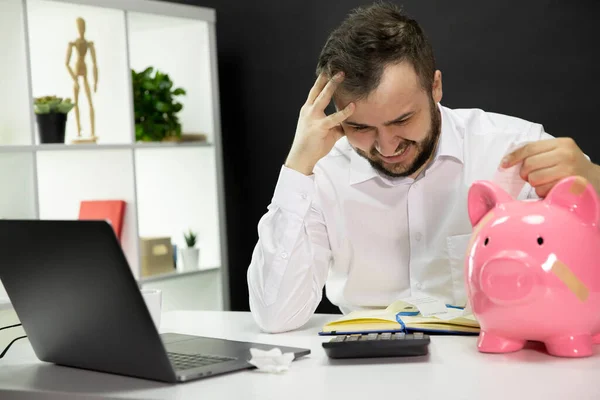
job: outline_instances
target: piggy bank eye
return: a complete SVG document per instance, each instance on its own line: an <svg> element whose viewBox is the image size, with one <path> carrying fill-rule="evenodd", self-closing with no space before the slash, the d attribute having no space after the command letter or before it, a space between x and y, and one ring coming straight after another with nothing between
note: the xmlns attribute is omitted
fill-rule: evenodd
<svg viewBox="0 0 600 400"><path fill-rule="evenodd" d="M489 242L489 237L486 237L484 241L484 246L487 246Z"/></svg>
<svg viewBox="0 0 600 400"><path fill-rule="evenodd" d="M543 246L544 240L542 237L538 237L537 239L537 243L541 246L542 244Z"/></svg>

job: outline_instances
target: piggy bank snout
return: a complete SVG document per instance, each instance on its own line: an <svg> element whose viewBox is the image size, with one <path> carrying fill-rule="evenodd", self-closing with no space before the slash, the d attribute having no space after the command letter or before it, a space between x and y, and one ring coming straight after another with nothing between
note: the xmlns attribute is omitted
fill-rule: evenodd
<svg viewBox="0 0 600 400"><path fill-rule="evenodd" d="M508 305L525 301L532 295L537 283L538 279L532 268L532 262L527 255L516 253L506 253L490 259L481 267L480 276L481 290L485 293L490 300L497 304Z"/></svg>

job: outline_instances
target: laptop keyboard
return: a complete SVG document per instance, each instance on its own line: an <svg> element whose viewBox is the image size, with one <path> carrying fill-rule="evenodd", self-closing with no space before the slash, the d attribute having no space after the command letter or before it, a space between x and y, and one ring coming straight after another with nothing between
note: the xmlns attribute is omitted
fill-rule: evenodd
<svg viewBox="0 0 600 400"><path fill-rule="evenodd" d="M172 364L176 370L185 370L205 366L229 361L236 360L236 358L226 357L212 356L200 354L184 354L180 353L168 352L168 356Z"/></svg>

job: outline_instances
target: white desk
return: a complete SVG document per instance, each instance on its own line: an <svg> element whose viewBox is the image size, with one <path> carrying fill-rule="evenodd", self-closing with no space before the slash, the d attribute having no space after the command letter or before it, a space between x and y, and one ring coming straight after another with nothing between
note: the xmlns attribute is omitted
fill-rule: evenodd
<svg viewBox="0 0 600 400"><path fill-rule="evenodd" d="M328 338L316 336L318 329L327 321L337 316L317 315L301 330L283 334L271 335L259 333L249 313L180 311L167 313L163 316L161 330L191 334L311 348L311 355L293 362L289 371L280 375L248 370L183 384L170 385L137 379L80 370L42 363L37 360L27 339L17 342L0 362L0 389L37 391L37 393L0 392L1 399L73 398L69 393L92 399L101 396L114 398L203 399L275 399L280 400L303 399L354 399L367 400L396 398L403 399L544 399L600 399L600 345L592 358L582 359L564 359L547 356L536 345L517 353L502 355L489 355L476 352L476 337L432 337L429 356L424 359L357 360L337 361L328 359L320 344Z"/></svg>

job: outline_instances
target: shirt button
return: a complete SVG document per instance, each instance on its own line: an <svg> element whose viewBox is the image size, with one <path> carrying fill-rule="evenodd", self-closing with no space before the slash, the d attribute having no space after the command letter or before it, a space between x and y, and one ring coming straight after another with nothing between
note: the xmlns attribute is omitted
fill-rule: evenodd
<svg viewBox="0 0 600 400"><path fill-rule="evenodd" d="M421 283L417 283L416 286L417 289L420 290L422 289L422 285Z"/></svg>
<svg viewBox="0 0 600 400"><path fill-rule="evenodd" d="M301 196L302 199L306 199L307 197L306 193L302 193Z"/></svg>
<svg viewBox="0 0 600 400"><path fill-rule="evenodd" d="M281 258L286 259L288 256L287 252L283 252L280 254Z"/></svg>
<svg viewBox="0 0 600 400"><path fill-rule="evenodd" d="M420 241L422 238L422 234L419 232L418 231L415 235L415 239L418 241Z"/></svg>

